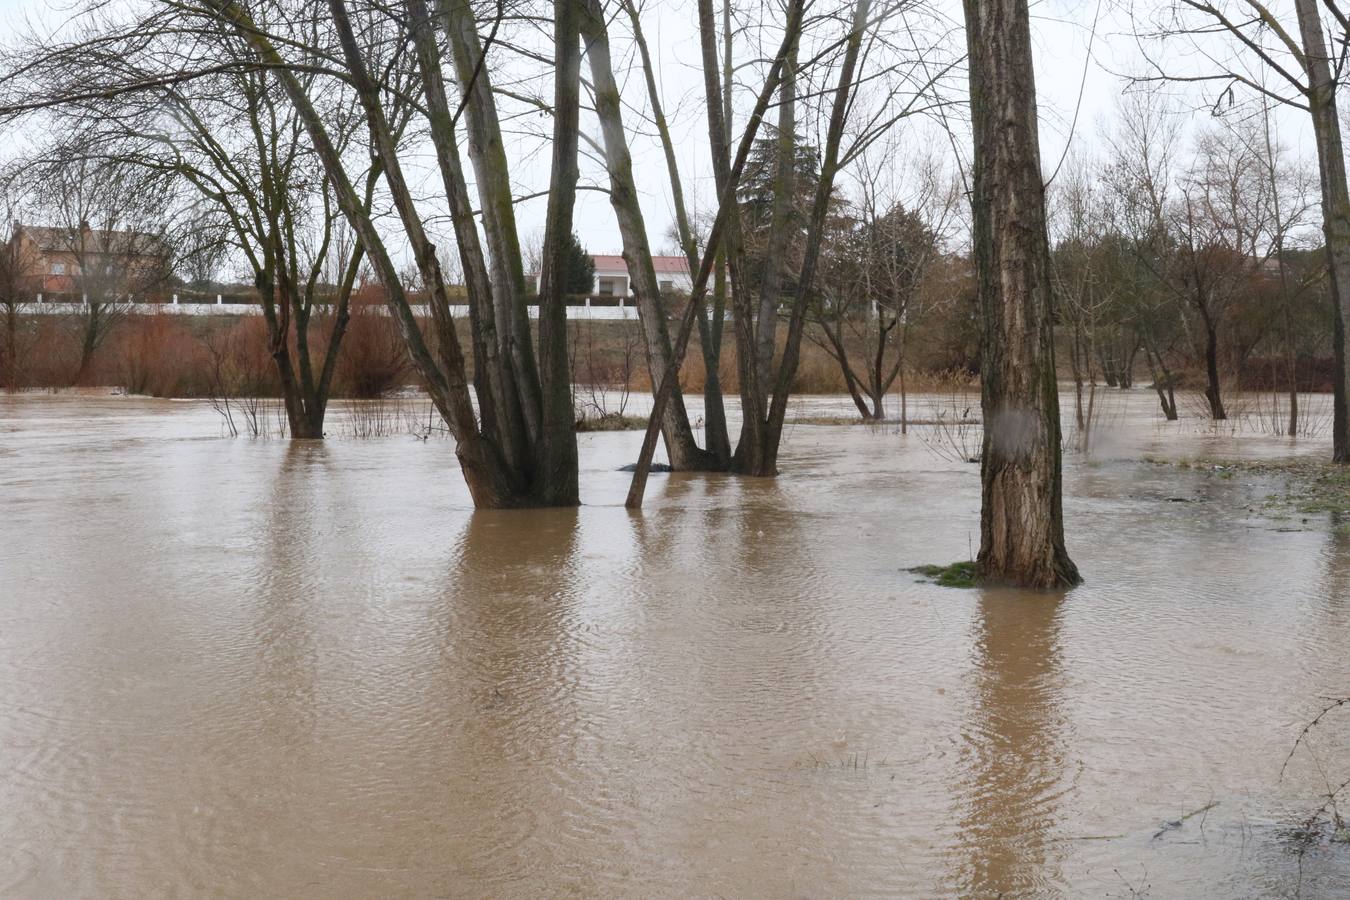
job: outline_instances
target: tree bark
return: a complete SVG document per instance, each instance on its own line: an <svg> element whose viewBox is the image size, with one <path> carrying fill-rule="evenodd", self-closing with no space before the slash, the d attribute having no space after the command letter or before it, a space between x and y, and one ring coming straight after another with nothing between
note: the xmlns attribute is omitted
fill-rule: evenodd
<svg viewBox="0 0 1350 900"><path fill-rule="evenodd" d="M1207 383L1205 394L1212 418L1216 421L1226 420L1226 412L1223 404L1218 366L1218 340L1217 325L1206 316L1205 321L1205 354Z"/></svg>
<svg viewBox="0 0 1350 900"><path fill-rule="evenodd" d="M1044 189L1040 167L1036 97L1027 0L964 0L969 56L970 93L974 139L974 239L983 332L982 373L983 446L980 569L985 580L1035 588L1061 588L1079 583L1080 576L1065 547L1062 513L1061 440L1051 315L1051 284Z"/></svg>
<svg viewBox="0 0 1350 900"><path fill-rule="evenodd" d="M1350 464L1350 368L1346 360L1346 332L1350 317L1350 189L1347 185L1346 166L1337 106L1335 81L1316 0L1295 0L1304 52L1304 67L1308 77L1307 97L1312 120L1319 164L1324 238L1328 260L1329 283L1334 310L1333 331L1335 374L1333 405L1333 460Z"/></svg>
<svg viewBox="0 0 1350 900"><path fill-rule="evenodd" d="M542 430L534 485L541 504L548 506L574 506L579 504L578 454L567 345L566 275L573 228L573 215L577 185L580 76L580 0L558 0L553 4L555 57L553 153L544 242L544 259L539 302L539 366L542 407Z"/></svg>
<svg viewBox="0 0 1350 900"><path fill-rule="evenodd" d="M455 72L463 103L469 153L479 193L483 228L490 263L497 330L514 379L506 388L522 414L529 443L536 446L540 438L541 416L540 378L533 351L525 298L528 290L525 282L508 163L487 66L479 65L484 51L478 35L476 18L469 0L439 0L438 8L445 23Z"/></svg>

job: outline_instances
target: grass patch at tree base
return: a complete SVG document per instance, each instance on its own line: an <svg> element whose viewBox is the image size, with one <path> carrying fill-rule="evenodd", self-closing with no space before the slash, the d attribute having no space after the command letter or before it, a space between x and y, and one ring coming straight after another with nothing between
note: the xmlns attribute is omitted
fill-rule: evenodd
<svg viewBox="0 0 1350 900"><path fill-rule="evenodd" d="M944 566L930 564L909 568L909 572L920 575L939 586L955 588L973 588L981 585L982 581L977 562L972 561L963 561Z"/></svg>

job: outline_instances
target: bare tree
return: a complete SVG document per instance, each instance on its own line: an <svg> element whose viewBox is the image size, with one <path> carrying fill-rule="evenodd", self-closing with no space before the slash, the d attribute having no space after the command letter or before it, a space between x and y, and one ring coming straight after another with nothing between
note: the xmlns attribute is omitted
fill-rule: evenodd
<svg viewBox="0 0 1350 900"><path fill-rule="evenodd" d="M24 307L33 301L33 292L27 278L37 262L32 246L21 239L21 235L12 230L0 245L0 331L0 386L11 392L18 390L24 384L25 360L28 348L24 335ZM0 174L0 225L10 227L21 219L18 192L12 184L15 172Z"/></svg>
<svg viewBox="0 0 1350 900"><path fill-rule="evenodd" d="M864 419L886 419L884 396L899 379L902 386L901 431L907 430L904 380L906 336L913 323L923 315L925 288L941 252L956 209L957 188L932 165L921 167L908 205L897 198L899 193L894 184L883 180L880 170L894 154L888 152L879 166L863 166L857 177L862 194L851 210L836 214L819 289L812 302L811 316L815 329L807 334L839 364L850 394Z"/></svg>
<svg viewBox="0 0 1350 900"><path fill-rule="evenodd" d="M1101 191L1090 174L1092 161L1077 156L1067 161L1051 194L1051 216L1057 239L1051 257L1060 323L1067 328L1070 366L1075 386L1075 420L1080 440L1085 443L1091 429L1099 370L1097 364L1105 355L1099 348L1121 284L1111 258L1110 213ZM1133 346L1122 369L1127 373L1132 368ZM1128 374L1122 386L1129 387Z"/></svg>
<svg viewBox="0 0 1350 900"><path fill-rule="evenodd" d="M1170 422L1179 419L1175 391L1178 379L1169 363L1184 332L1177 296L1163 278L1174 244L1168 231L1167 210L1172 206L1180 135L1175 111L1154 94L1141 92L1125 95L1115 117L1113 130L1103 140L1109 148L1101 176L1113 235L1128 251L1128 259L1122 258L1116 267L1116 282L1124 309L1122 315L1137 334L1164 417Z"/></svg>
<svg viewBox="0 0 1350 900"><path fill-rule="evenodd" d="M776 91L777 114L771 137L761 144L760 167L768 179L753 266L749 265L751 223L741 205L729 211L710 248L719 255L715 271L727 273L715 290L711 317L700 293L690 321L699 323L706 371L717 371L722 304L730 298L742 416L740 439L733 452L723 434L720 396L704 384L710 413L709 448L720 464L726 458L732 471L759 476L775 475L783 424L810 307L815 295L820 246L837 203L834 179L897 122L931 108L929 89L951 66L927 67L931 44L897 48L891 26L916 5L905 1L813 12L810 25L777 27L777 18L764 19L765 31L783 37L777 53L757 49L754 61L788 59ZM732 167L730 13L725 5L720 20L711 0L697 4L704 82L704 106L718 196L727 198ZM699 242L683 204L667 123L656 113L657 131L663 138L676 204L677 235L692 255ZM821 128L818 177L804 181L795 164L805 150L799 133L813 123ZM647 53L641 51L652 108L661 109ZM826 25L847 22L847 29L835 34ZM791 23L795 4L789 3L786 20ZM658 396L657 406L664 417L665 406Z"/></svg>
<svg viewBox="0 0 1350 900"><path fill-rule="evenodd" d="M1060 432L1051 307L1051 274L1038 140L1037 107L1027 0L965 0L972 118L974 132L973 195L975 246L984 332L982 378L983 423L981 546L977 560L984 579L1033 587L1052 588L1077 584L1080 574L1066 551L1063 526Z"/></svg>
<svg viewBox="0 0 1350 900"><path fill-rule="evenodd" d="M222 53L199 61L196 77L168 83L162 76L179 62L181 34L168 28L120 29L90 17L77 41L50 49L35 46L28 94L57 104L53 129L77 135L69 144L92 166L113 166L165 182L192 219L183 258L214 268L226 255L241 260L259 293L266 327L267 351L274 362L292 438L321 438L329 395L349 314L349 301L363 252L361 242L350 239L321 170L303 144L303 128L275 78L258 68L219 65L247 52L247 45L218 23L198 22L207 39L198 49L218 43ZM336 83L320 95L341 144L346 147L360 120L353 115L351 93ZM332 311L321 348L314 348L313 320L320 310ZM367 206L379 173L371 171L364 180ZM323 88L314 72L299 76L312 90Z"/></svg>
<svg viewBox="0 0 1350 900"><path fill-rule="evenodd" d="M171 207L169 186L164 178L124 165L87 159L77 143L62 142L45 149L32 163L36 214L49 224L25 228L26 235L40 246L56 277L63 279L67 295L80 301L80 311L75 318L80 354L70 382L78 385L88 377L95 354L126 314L130 302L168 286L177 252L167 212Z"/></svg>
<svg viewBox="0 0 1350 900"><path fill-rule="evenodd" d="M1141 35L1163 44L1183 40L1193 52L1152 59L1154 78L1213 85L1217 90L1213 101L1217 109L1242 90L1308 114L1313 127L1320 173L1322 225L1333 306L1333 345L1336 363L1334 391L1333 459L1350 463L1350 369L1346 360L1346 330L1350 321L1350 200L1337 94L1345 73L1350 37L1350 10L1338 0L1293 0L1292 15L1260 0L1172 0L1153 18L1137 14ZM1184 59L1191 68L1180 69L1176 61Z"/></svg>

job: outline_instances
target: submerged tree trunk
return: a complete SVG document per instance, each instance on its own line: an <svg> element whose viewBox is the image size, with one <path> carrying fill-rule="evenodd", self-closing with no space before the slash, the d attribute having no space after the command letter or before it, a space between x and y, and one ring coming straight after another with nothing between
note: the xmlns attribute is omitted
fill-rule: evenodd
<svg viewBox="0 0 1350 900"><path fill-rule="evenodd" d="M1350 368L1346 360L1346 331L1350 321L1350 189L1347 185L1346 165L1336 98L1337 83L1334 77L1316 0L1295 0L1304 52L1304 65L1308 78L1308 103L1312 118L1319 165L1323 227L1328 263L1330 290L1334 310L1333 343L1335 358L1335 376L1333 406L1333 460L1350 464Z"/></svg>
<svg viewBox="0 0 1350 900"><path fill-rule="evenodd" d="M1205 394L1211 416L1216 421L1227 420L1226 412L1223 404L1218 364L1218 342L1217 325L1206 317L1205 326L1205 354L1207 383Z"/></svg>
<svg viewBox="0 0 1350 900"><path fill-rule="evenodd" d="M574 435L552 442L555 452L541 450L541 441L552 441L562 419L571 417L571 398L566 373L565 340L559 342L550 323L545 368L549 381L542 385L533 355L523 296L524 283L505 164L490 83L478 76L482 56L471 11L461 4L444 11L451 44L466 56L455 61L469 70L462 80L470 141L484 198L484 231L494 247L492 261L495 284L487 284L487 267L462 225L472 219L451 129L433 127L432 135L456 229L470 297L476 368L490 365L490 357L479 354L490 328L479 314L489 308L505 326L494 335L503 343L496 389L479 395L484 425L481 429L470 390L466 366L436 249L428 237L400 163L396 136L382 105L383 98L355 36L344 0L328 0L347 73L363 109L375 155L426 289L436 341L433 350L413 312L408 294L381 234L347 174L340 152L307 90L276 46L236 0L209 0L223 22L255 50L261 63L276 74L297 112L345 217L356 233L386 293L386 303L427 392L455 440L455 451L476 508L502 508L576 504L574 458L566 444ZM427 112L443 125L450 119L439 72L439 50L424 3L410 0L408 22L427 94ZM492 411L498 396L508 399L508 407ZM547 391L550 408L545 410L540 391ZM556 320L556 304L545 313ZM566 176L554 172L555 185ZM514 385L506 376L522 376ZM570 102L565 90L561 106Z"/></svg>
<svg viewBox="0 0 1350 900"><path fill-rule="evenodd" d="M704 364L704 420L707 449L697 461L689 460L689 467L724 470L730 466L731 454L720 375L720 363L726 292L726 267L724 254L719 253L715 263L712 314L708 315L702 304L696 310L701 352ZM692 274L699 266L699 252L686 207L674 144L660 97L655 70L634 0L624 0L623 5L629 17L642 66L652 118L661 141L670 183L677 232ZM672 401L683 407L683 397L673 394ZM653 369L652 383L654 388L660 381ZM672 453L672 467L680 468ZM671 440L666 436L668 453ZM663 436L668 425L663 421ZM687 410L683 416L688 423ZM673 363L673 347L670 356Z"/></svg>
<svg viewBox="0 0 1350 900"><path fill-rule="evenodd" d="M762 417L762 406L757 406L758 390L755 331L756 311L743 276L745 260L739 210L733 193L721 245L710 249L722 251L729 277L728 289L733 307L733 330L743 425L739 441L730 464L734 471L751 474L743 462L747 458L757 460L761 456L759 439L761 431L743 423ZM699 0L697 4L704 83L704 98L715 181L719 197L726 196L728 187L733 186L730 131L726 118L729 112L725 99L717 25L711 0ZM798 36L790 31L785 37L784 46L787 52L794 54ZM787 65L781 65L785 78Z"/></svg>
<svg viewBox="0 0 1350 900"><path fill-rule="evenodd" d="M964 0L969 54L970 91L974 141L974 249L978 275L983 336L982 369L983 444L981 544L978 562L985 579L1036 588L1068 587L1079 582L1080 576L1065 547L1062 513L1061 441L1051 316L1051 284L1044 190L1039 157L1037 111L1027 0Z"/></svg>
<svg viewBox="0 0 1350 900"><path fill-rule="evenodd" d="M1149 366L1154 388L1159 400L1161 408L1167 421L1177 421L1178 417L1171 374L1160 354L1156 353L1149 343L1144 348Z"/></svg>

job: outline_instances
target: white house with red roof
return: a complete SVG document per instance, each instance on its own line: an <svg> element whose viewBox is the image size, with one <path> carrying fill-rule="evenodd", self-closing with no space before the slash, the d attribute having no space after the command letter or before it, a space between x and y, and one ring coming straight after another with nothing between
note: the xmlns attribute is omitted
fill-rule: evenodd
<svg viewBox="0 0 1350 900"><path fill-rule="evenodd" d="M591 255L595 266L595 285L592 294L600 296L630 296L632 292L627 264L621 255ZM692 279L687 258L680 256L652 256L659 289L663 291L689 292L692 288Z"/></svg>
<svg viewBox="0 0 1350 900"><path fill-rule="evenodd" d="M592 296L626 298L632 296L631 280L625 260L620 255L591 255L595 268L595 280L591 292ZM692 288L692 277L687 259L682 256L652 256L658 287L662 291L689 292ZM538 290L540 276L536 274L534 278Z"/></svg>

